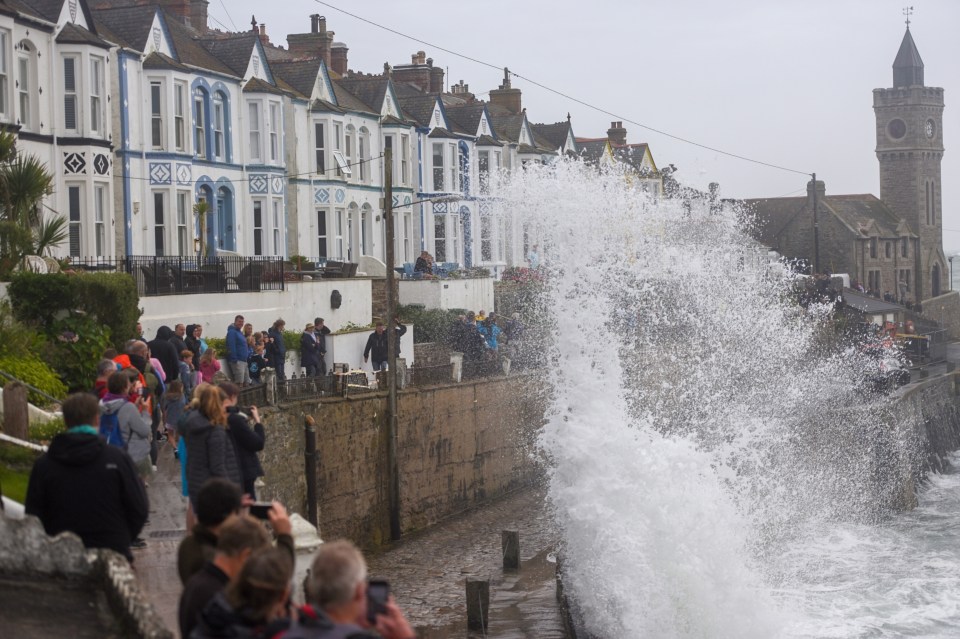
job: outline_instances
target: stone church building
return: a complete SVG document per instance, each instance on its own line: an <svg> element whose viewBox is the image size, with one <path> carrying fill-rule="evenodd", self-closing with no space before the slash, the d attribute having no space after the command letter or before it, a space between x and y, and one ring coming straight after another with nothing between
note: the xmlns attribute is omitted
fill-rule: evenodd
<svg viewBox="0 0 960 639"><path fill-rule="evenodd" d="M748 207L756 216L755 238L788 258L802 258L814 265L818 253L820 272L846 273L880 295L889 292L902 302L923 300L940 295L949 289L947 263L942 249L941 164L944 150L942 129L944 102L943 89L924 86L924 65L908 26L893 66L893 87L873 89L876 121L876 152L880 168L880 199L872 195L827 195L823 181L809 182L806 197L745 200ZM814 202L818 231L814 231ZM815 234L820 245L815 249Z"/></svg>

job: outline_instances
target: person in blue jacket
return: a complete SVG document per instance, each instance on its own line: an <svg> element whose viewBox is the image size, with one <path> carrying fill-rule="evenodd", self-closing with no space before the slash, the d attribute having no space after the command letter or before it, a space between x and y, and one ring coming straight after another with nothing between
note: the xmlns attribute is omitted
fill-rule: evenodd
<svg viewBox="0 0 960 639"><path fill-rule="evenodd" d="M243 315L237 315L233 323L227 329L226 339L227 359L231 380L241 386L250 385L251 381L247 364L250 352L246 338L243 334L244 319Z"/></svg>

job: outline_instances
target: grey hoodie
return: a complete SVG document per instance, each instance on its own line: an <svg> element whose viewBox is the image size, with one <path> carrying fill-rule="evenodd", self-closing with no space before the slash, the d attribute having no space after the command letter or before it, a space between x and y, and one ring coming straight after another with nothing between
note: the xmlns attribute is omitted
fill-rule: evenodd
<svg viewBox="0 0 960 639"><path fill-rule="evenodd" d="M125 398L101 399L101 414L117 414L120 429L123 439L127 444L127 451L133 461L139 463L150 455L151 421L150 415L141 414L135 405Z"/></svg>

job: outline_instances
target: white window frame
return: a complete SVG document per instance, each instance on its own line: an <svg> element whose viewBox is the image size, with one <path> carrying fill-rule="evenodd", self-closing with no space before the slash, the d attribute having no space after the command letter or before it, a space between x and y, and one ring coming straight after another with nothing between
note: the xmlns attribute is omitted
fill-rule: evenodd
<svg viewBox="0 0 960 639"><path fill-rule="evenodd" d="M410 172L409 168L410 156L410 139L409 135L401 134L400 139L400 165L401 169L400 174L402 184L410 184Z"/></svg>
<svg viewBox="0 0 960 639"><path fill-rule="evenodd" d="M95 256L100 257L107 256L106 231L107 185L100 183L94 183L94 211L95 231L94 235L95 243Z"/></svg>
<svg viewBox="0 0 960 639"><path fill-rule="evenodd" d="M358 178L361 183L366 182L367 176L367 169L366 162L369 151L369 133L363 128L358 131L357 138L358 151L357 156Z"/></svg>
<svg viewBox="0 0 960 639"><path fill-rule="evenodd" d="M458 175L459 165L457 143L449 143L447 144L450 165L449 168L449 174L450 184L448 190L450 192L456 192L459 185Z"/></svg>
<svg viewBox="0 0 960 639"><path fill-rule="evenodd" d="M281 125L280 110L280 104L276 102L269 102L269 114L270 158L271 162L276 163L279 161L280 142L279 138Z"/></svg>
<svg viewBox="0 0 960 639"><path fill-rule="evenodd" d="M356 131L352 125L348 125L345 131L344 142L344 155L346 167L341 167L341 171L348 176L352 176L352 169L354 162L354 148L356 136Z"/></svg>
<svg viewBox="0 0 960 639"><path fill-rule="evenodd" d="M337 164L338 164L337 177L341 177L344 175L349 175L349 167L346 167L346 173L344 170L345 160L343 159L342 148L343 124L339 122L333 122L333 154Z"/></svg>
<svg viewBox="0 0 960 639"><path fill-rule="evenodd" d="M281 221L282 200L275 197L272 201L272 228L274 255L279 256L285 255L285 248L282 244Z"/></svg>
<svg viewBox="0 0 960 639"><path fill-rule="evenodd" d="M349 176L351 175L351 168L340 149L335 149L332 153L337 166L337 172L340 176L344 175Z"/></svg>
<svg viewBox="0 0 960 639"><path fill-rule="evenodd" d="M166 148L164 131L164 99L163 82L159 80L150 80L150 112L151 124L150 128L151 142L151 148L158 150L163 150Z"/></svg>
<svg viewBox="0 0 960 639"><path fill-rule="evenodd" d="M106 126L103 107L105 94L104 74L105 70L105 63L102 57L94 56L90 56L90 76L89 80L90 94L90 133L103 138Z"/></svg>
<svg viewBox="0 0 960 639"><path fill-rule="evenodd" d="M448 249L447 238L448 234L447 225L447 214L440 214L434 213L434 254L437 262L442 262L449 261L448 256Z"/></svg>
<svg viewBox="0 0 960 639"><path fill-rule="evenodd" d="M250 148L250 161L262 162L261 133L262 129L261 122L261 104L256 101L248 101L247 105L248 109L249 144Z"/></svg>
<svg viewBox="0 0 960 639"><path fill-rule="evenodd" d="M11 33L7 30L0 30L0 119L7 120L12 119L12 111L9 100L10 82L10 55Z"/></svg>
<svg viewBox="0 0 960 639"><path fill-rule="evenodd" d="M203 94L198 94L194 96L193 105L194 127L194 134L195 156L202 159L207 159L208 157L206 146L206 132L207 128L206 117L206 108Z"/></svg>
<svg viewBox="0 0 960 639"><path fill-rule="evenodd" d="M177 249L179 255L183 256L192 254L192 248L189 243L190 239L188 231L188 225L190 206L190 191L178 190L176 194Z"/></svg>
<svg viewBox="0 0 960 639"><path fill-rule="evenodd" d="M329 250L328 243L330 218L329 213L329 209L317 209L317 228L318 250L318 257L325 260L328 256Z"/></svg>
<svg viewBox="0 0 960 639"><path fill-rule="evenodd" d="M224 161L226 157L226 148L225 129L226 107L223 98L220 93L215 93L212 99L212 107L211 126L213 130L214 144L213 154L216 161Z"/></svg>
<svg viewBox="0 0 960 639"><path fill-rule="evenodd" d="M252 205L252 225L253 255L262 257L265 253L264 244L264 215L265 201L262 199L254 199Z"/></svg>
<svg viewBox="0 0 960 639"><path fill-rule="evenodd" d="M174 82L174 124L175 146L177 151L186 151L185 123L185 116L187 87L185 83L181 82Z"/></svg>
<svg viewBox="0 0 960 639"><path fill-rule="evenodd" d="M81 257L84 243L83 240L82 225L84 205L84 185L81 183L69 183L66 188L67 194L68 224L68 252L71 257Z"/></svg>
<svg viewBox="0 0 960 639"><path fill-rule="evenodd" d="M32 110L33 102L30 95L31 85L33 81L32 74L33 64L31 58L31 52L28 50L22 50L17 57L17 76L19 120L20 125L25 129L32 130L34 122Z"/></svg>
<svg viewBox="0 0 960 639"><path fill-rule="evenodd" d="M166 208L166 192L157 190L151 192L152 200L152 219L154 234L154 254L157 256L163 256L167 255L167 223Z"/></svg>
<svg viewBox="0 0 960 639"><path fill-rule="evenodd" d="M445 184L445 145L441 142L434 142L431 147L432 169L432 189L436 192L443 192Z"/></svg>
<svg viewBox="0 0 960 639"><path fill-rule="evenodd" d="M64 109L63 122L65 130L79 133L81 129L81 119L78 89L80 82L80 56L73 54L61 56L61 69L63 73L63 103ZM69 60L72 71L72 82L68 82L67 65ZM73 126L69 126L72 120Z"/></svg>
<svg viewBox="0 0 960 639"><path fill-rule="evenodd" d="M347 212L345 208L337 208L335 211L335 238L336 260L343 260L345 256L344 235L346 223L346 219Z"/></svg>
<svg viewBox="0 0 960 639"><path fill-rule="evenodd" d="M488 215L484 215L480 217L480 256L481 262L486 263L493 262L494 252L494 221L492 216Z"/></svg>
<svg viewBox="0 0 960 639"><path fill-rule="evenodd" d="M314 121L314 130L315 168L317 174L324 174L326 170L326 126L324 122Z"/></svg>

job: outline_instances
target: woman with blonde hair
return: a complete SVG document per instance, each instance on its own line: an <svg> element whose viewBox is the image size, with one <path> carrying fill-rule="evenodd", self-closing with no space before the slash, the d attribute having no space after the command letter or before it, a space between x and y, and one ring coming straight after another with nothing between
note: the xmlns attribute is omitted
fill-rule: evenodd
<svg viewBox="0 0 960 639"><path fill-rule="evenodd" d="M206 481L213 477L223 477L242 487L242 481L235 451L227 431L227 413L224 405L225 393L217 386L208 386L204 388L198 387L199 393L196 409L188 417L185 426L187 480L190 500L195 509L195 496Z"/></svg>
<svg viewBox="0 0 960 639"><path fill-rule="evenodd" d="M209 348L199 357L201 377L203 382L211 382L216 374L221 371L221 367L215 348Z"/></svg>

